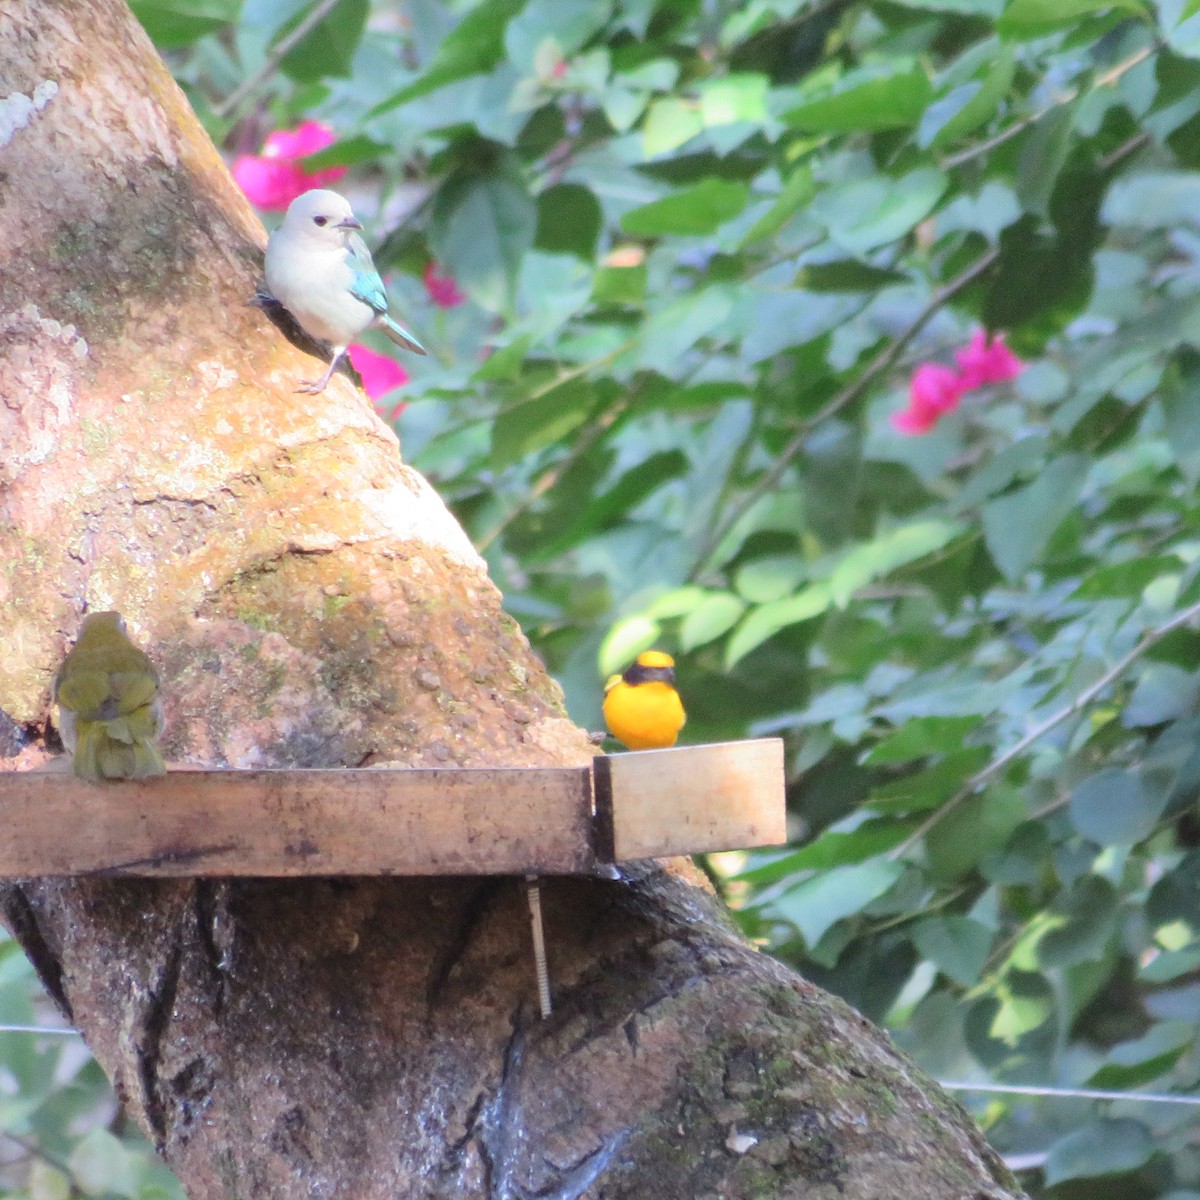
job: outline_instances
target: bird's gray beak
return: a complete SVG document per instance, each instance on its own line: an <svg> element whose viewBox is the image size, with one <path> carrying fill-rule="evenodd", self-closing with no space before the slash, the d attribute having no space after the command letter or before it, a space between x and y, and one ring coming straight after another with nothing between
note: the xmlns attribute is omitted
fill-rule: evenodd
<svg viewBox="0 0 1200 1200"><path fill-rule="evenodd" d="M355 216L351 215L344 218L335 225L335 228L361 231L363 228L362 224Z"/></svg>

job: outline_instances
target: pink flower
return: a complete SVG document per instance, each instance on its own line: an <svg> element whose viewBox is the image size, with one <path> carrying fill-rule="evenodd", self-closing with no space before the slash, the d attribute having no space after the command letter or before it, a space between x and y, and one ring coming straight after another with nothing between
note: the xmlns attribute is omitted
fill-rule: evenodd
<svg viewBox="0 0 1200 1200"><path fill-rule="evenodd" d="M266 138L261 156L243 155L238 157L232 169L235 179L249 200L259 208L268 211L284 211L295 198L307 190L336 182L346 174L347 168L342 166L307 172L297 161L328 147L337 139L331 128L316 120L307 120L291 131L276 130Z"/></svg>
<svg viewBox="0 0 1200 1200"><path fill-rule="evenodd" d="M914 436L927 433L935 426L939 416L931 411L917 411L910 407L891 414L890 420L893 427L900 433L906 436Z"/></svg>
<svg viewBox="0 0 1200 1200"><path fill-rule="evenodd" d="M388 356L376 352L361 344L352 344L347 351L351 363L362 378L364 388L372 401L377 401L383 396L408 382L409 377L405 369ZM406 405L401 401L386 412L387 419L393 420Z"/></svg>
<svg viewBox="0 0 1200 1200"><path fill-rule="evenodd" d="M919 365L914 372L910 382L908 407L892 415L891 423L900 433L911 436L928 432L944 414L956 409L966 389L958 372L940 364L928 362Z"/></svg>
<svg viewBox="0 0 1200 1200"><path fill-rule="evenodd" d="M423 274L424 284L431 300L437 306L444 309L453 308L465 302L466 296L460 292L452 275L439 273L439 264L431 262L426 265Z"/></svg>
<svg viewBox="0 0 1200 1200"><path fill-rule="evenodd" d="M933 428L942 415L955 409L965 393L990 384L1011 381L1023 371L1025 364L1005 345L1002 334L989 339L985 331L979 330L972 337L967 346L954 354L959 370L931 362L919 364L910 380L910 399L907 407L891 416L891 423L897 431L907 436L923 434Z"/></svg>
<svg viewBox="0 0 1200 1200"><path fill-rule="evenodd" d="M1006 382L1016 378L1024 368L1024 364L1004 343L1002 335L995 336L990 342L985 331L979 330L973 336L967 347L956 352L955 358L960 368L964 390L972 390L988 384Z"/></svg>

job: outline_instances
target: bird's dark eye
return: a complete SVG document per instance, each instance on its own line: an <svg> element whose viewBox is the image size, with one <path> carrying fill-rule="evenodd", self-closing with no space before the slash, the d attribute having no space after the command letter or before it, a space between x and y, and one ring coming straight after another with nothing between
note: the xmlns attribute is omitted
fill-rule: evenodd
<svg viewBox="0 0 1200 1200"><path fill-rule="evenodd" d="M313 219L315 224L322 227L327 224L328 220L327 216L315 216Z"/></svg>

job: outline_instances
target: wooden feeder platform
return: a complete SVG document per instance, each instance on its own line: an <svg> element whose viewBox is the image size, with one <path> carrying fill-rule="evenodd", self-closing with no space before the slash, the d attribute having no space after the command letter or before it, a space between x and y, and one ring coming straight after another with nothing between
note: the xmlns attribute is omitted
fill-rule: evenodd
<svg viewBox="0 0 1200 1200"><path fill-rule="evenodd" d="M596 756L591 766L569 768L253 770L176 770L149 780L91 783L59 771L0 773L0 877L96 875L137 876L471 875L606 875L618 861L773 845L786 841L783 748L778 738Z"/></svg>

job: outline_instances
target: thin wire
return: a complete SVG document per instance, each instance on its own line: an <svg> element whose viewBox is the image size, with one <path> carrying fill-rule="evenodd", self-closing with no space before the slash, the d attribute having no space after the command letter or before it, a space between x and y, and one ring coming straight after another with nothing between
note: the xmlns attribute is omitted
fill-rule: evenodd
<svg viewBox="0 0 1200 1200"><path fill-rule="evenodd" d="M950 1091L960 1091L1103 1100L1140 1101L1150 1103L1168 1103L1200 1106L1200 1096L1190 1096L1173 1094L1124 1092L1092 1089L1076 1089L1018 1085L982 1084L958 1081L940 1081L940 1087Z"/></svg>
<svg viewBox="0 0 1200 1200"><path fill-rule="evenodd" d="M82 1036L77 1029L60 1027L44 1027L14 1024L0 1024L0 1033L23 1033L65 1036Z"/></svg>

